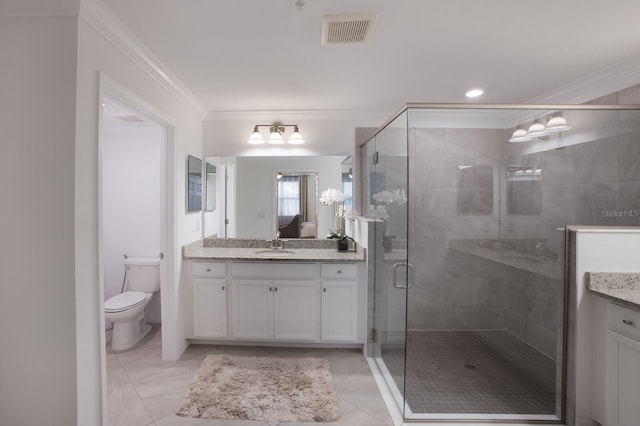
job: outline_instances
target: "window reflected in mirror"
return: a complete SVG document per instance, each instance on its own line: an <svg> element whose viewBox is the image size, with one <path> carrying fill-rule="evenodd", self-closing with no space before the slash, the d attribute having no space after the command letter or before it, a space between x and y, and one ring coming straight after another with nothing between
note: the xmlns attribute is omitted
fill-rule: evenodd
<svg viewBox="0 0 640 426"><path fill-rule="evenodd" d="M314 172L276 172L276 179L276 221L276 225L281 238L317 238L317 205L318 195L317 188L318 174Z"/></svg>

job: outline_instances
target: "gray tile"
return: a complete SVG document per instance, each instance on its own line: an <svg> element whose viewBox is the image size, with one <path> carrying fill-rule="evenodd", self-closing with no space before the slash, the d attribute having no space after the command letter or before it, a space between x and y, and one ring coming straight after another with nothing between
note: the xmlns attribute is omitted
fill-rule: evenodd
<svg viewBox="0 0 640 426"><path fill-rule="evenodd" d="M621 182L619 185L619 197L618 212L617 214L622 216L618 220L618 225L625 226L640 226L640 181L636 181L632 182Z"/></svg>
<svg viewBox="0 0 640 426"><path fill-rule="evenodd" d="M618 137L614 137L579 145L576 149L576 183L614 182L618 180Z"/></svg>
<svg viewBox="0 0 640 426"><path fill-rule="evenodd" d="M574 223L578 225L592 225L613 226L617 224L617 217L608 215L606 212L612 212L618 210L618 189L619 183L602 183L582 184L576 185L575 190L576 195Z"/></svg>
<svg viewBox="0 0 640 426"><path fill-rule="evenodd" d="M640 133L636 132L625 135L619 137L618 147L619 161L619 181L640 181Z"/></svg>
<svg viewBox="0 0 640 426"><path fill-rule="evenodd" d="M415 139L416 143L415 150L415 156L420 157L441 156L445 154L445 129L439 129L417 128L415 131Z"/></svg>
<svg viewBox="0 0 640 426"><path fill-rule="evenodd" d="M138 395L134 386L130 383L126 383L118 386L110 386L107 392L110 426L146 426L153 422L153 420L148 412L141 399Z"/></svg>

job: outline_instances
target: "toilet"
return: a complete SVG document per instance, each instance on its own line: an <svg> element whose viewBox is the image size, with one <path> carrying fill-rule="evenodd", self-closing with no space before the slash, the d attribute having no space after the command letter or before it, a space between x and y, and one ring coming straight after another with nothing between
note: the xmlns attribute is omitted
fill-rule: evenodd
<svg viewBox="0 0 640 426"><path fill-rule="evenodd" d="M151 330L151 325L147 324L144 317L145 309L155 292L160 291L160 273L159 268L160 258L132 257L125 259L126 281L125 291L105 301L104 306L106 319L114 323L111 346L111 350L122 350L129 349L140 341Z"/></svg>

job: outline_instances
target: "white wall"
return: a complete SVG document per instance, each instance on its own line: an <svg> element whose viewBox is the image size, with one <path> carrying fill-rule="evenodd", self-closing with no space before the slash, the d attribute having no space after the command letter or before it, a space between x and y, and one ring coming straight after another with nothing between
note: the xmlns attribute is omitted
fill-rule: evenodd
<svg viewBox="0 0 640 426"><path fill-rule="evenodd" d="M76 20L71 17L33 18L0 18L0 192L2 196L0 208L0 284L2 288L0 332L0 425L39 425L66 426L76 424L76 358L74 248L74 119L76 64Z"/></svg>
<svg viewBox="0 0 640 426"><path fill-rule="evenodd" d="M105 300L121 292L124 274L124 255L131 257L157 257L161 250L160 243L160 217L161 201L160 197L163 138L161 127L142 127L126 126L118 129L105 128L102 151L103 239L103 252ZM160 323L160 293L156 293L146 310L147 322Z"/></svg>
<svg viewBox="0 0 640 426"><path fill-rule="evenodd" d="M273 238L275 231L275 174L279 171L318 171L318 195L327 188L341 189L341 160L345 157L333 156L318 157L237 157L237 237L242 238ZM333 207L320 206L318 201L318 238L325 238L330 228L334 228Z"/></svg>
<svg viewBox="0 0 640 426"><path fill-rule="evenodd" d="M594 348L592 334L594 328L599 329L601 324L592 324L594 303L598 296L591 294L585 290L585 272L640 272L640 264L637 257L640 252L640 228L576 228L576 276L577 284L576 377L576 424L580 426L595 425L591 419L602 417L602 408L597 402L591 399L594 388L601 380L593 380L602 375L602 371L594 371Z"/></svg>
<svg viewBox="0 0 640 426"><path fill-rule="evenodd" d="M78 26L78 40L75 158L75 256L77 359L77 370L83 372L78 377L78 423L82 425L102 425L101 364L100 305L98 251L98 131L100 75L105 74L161 113L175 128L174 164L168 166L176 174L171 183L175 196L175 204L171 206L170 219L174 224L174 240L170 242L166 256L174 261L175 269L168 271L169 292L163 292L162 314L165 325L162 329L163 358L175 360L186 347L181 276L181 246L201 238L200 215L185 215L185 160L187 153L202 158L202 111L185 99L179 86L168 72L159 72L151 55L136 44L123 43L122 37L130 35L127 29L120 26L95 0L85 0L82 4ZM145 59L140 59L140 52Z"/></svg>

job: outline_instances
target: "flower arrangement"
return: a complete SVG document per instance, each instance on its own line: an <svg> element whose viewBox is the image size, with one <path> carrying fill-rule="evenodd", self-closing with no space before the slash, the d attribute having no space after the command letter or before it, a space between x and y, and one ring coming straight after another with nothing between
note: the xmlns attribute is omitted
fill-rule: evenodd
<svg viewBox="0 0 640 426"><path fill-rule="evenodd" d="M387 190L376 193L372 197L376 204L370 206L370 214L372 218L384 220L388 219L389 215L387 209L388 206L395 204L399 205L406 204L407 200L405 189L397 189L392 191Z"/></svg>
<svg viewBox="0 0 640 426"><path fill-rule="evenodd" d="M337 239L341 241L352 240L352 238L346 235L345 226L347 221L345 220L354 221L357 215L357 212L345 206L344 202L348 197L346 194L339 190L333 188L329 188L321 193L320 202L323 206L334 206L335 225L335 229L329 229L328 239Z"/></svg>

